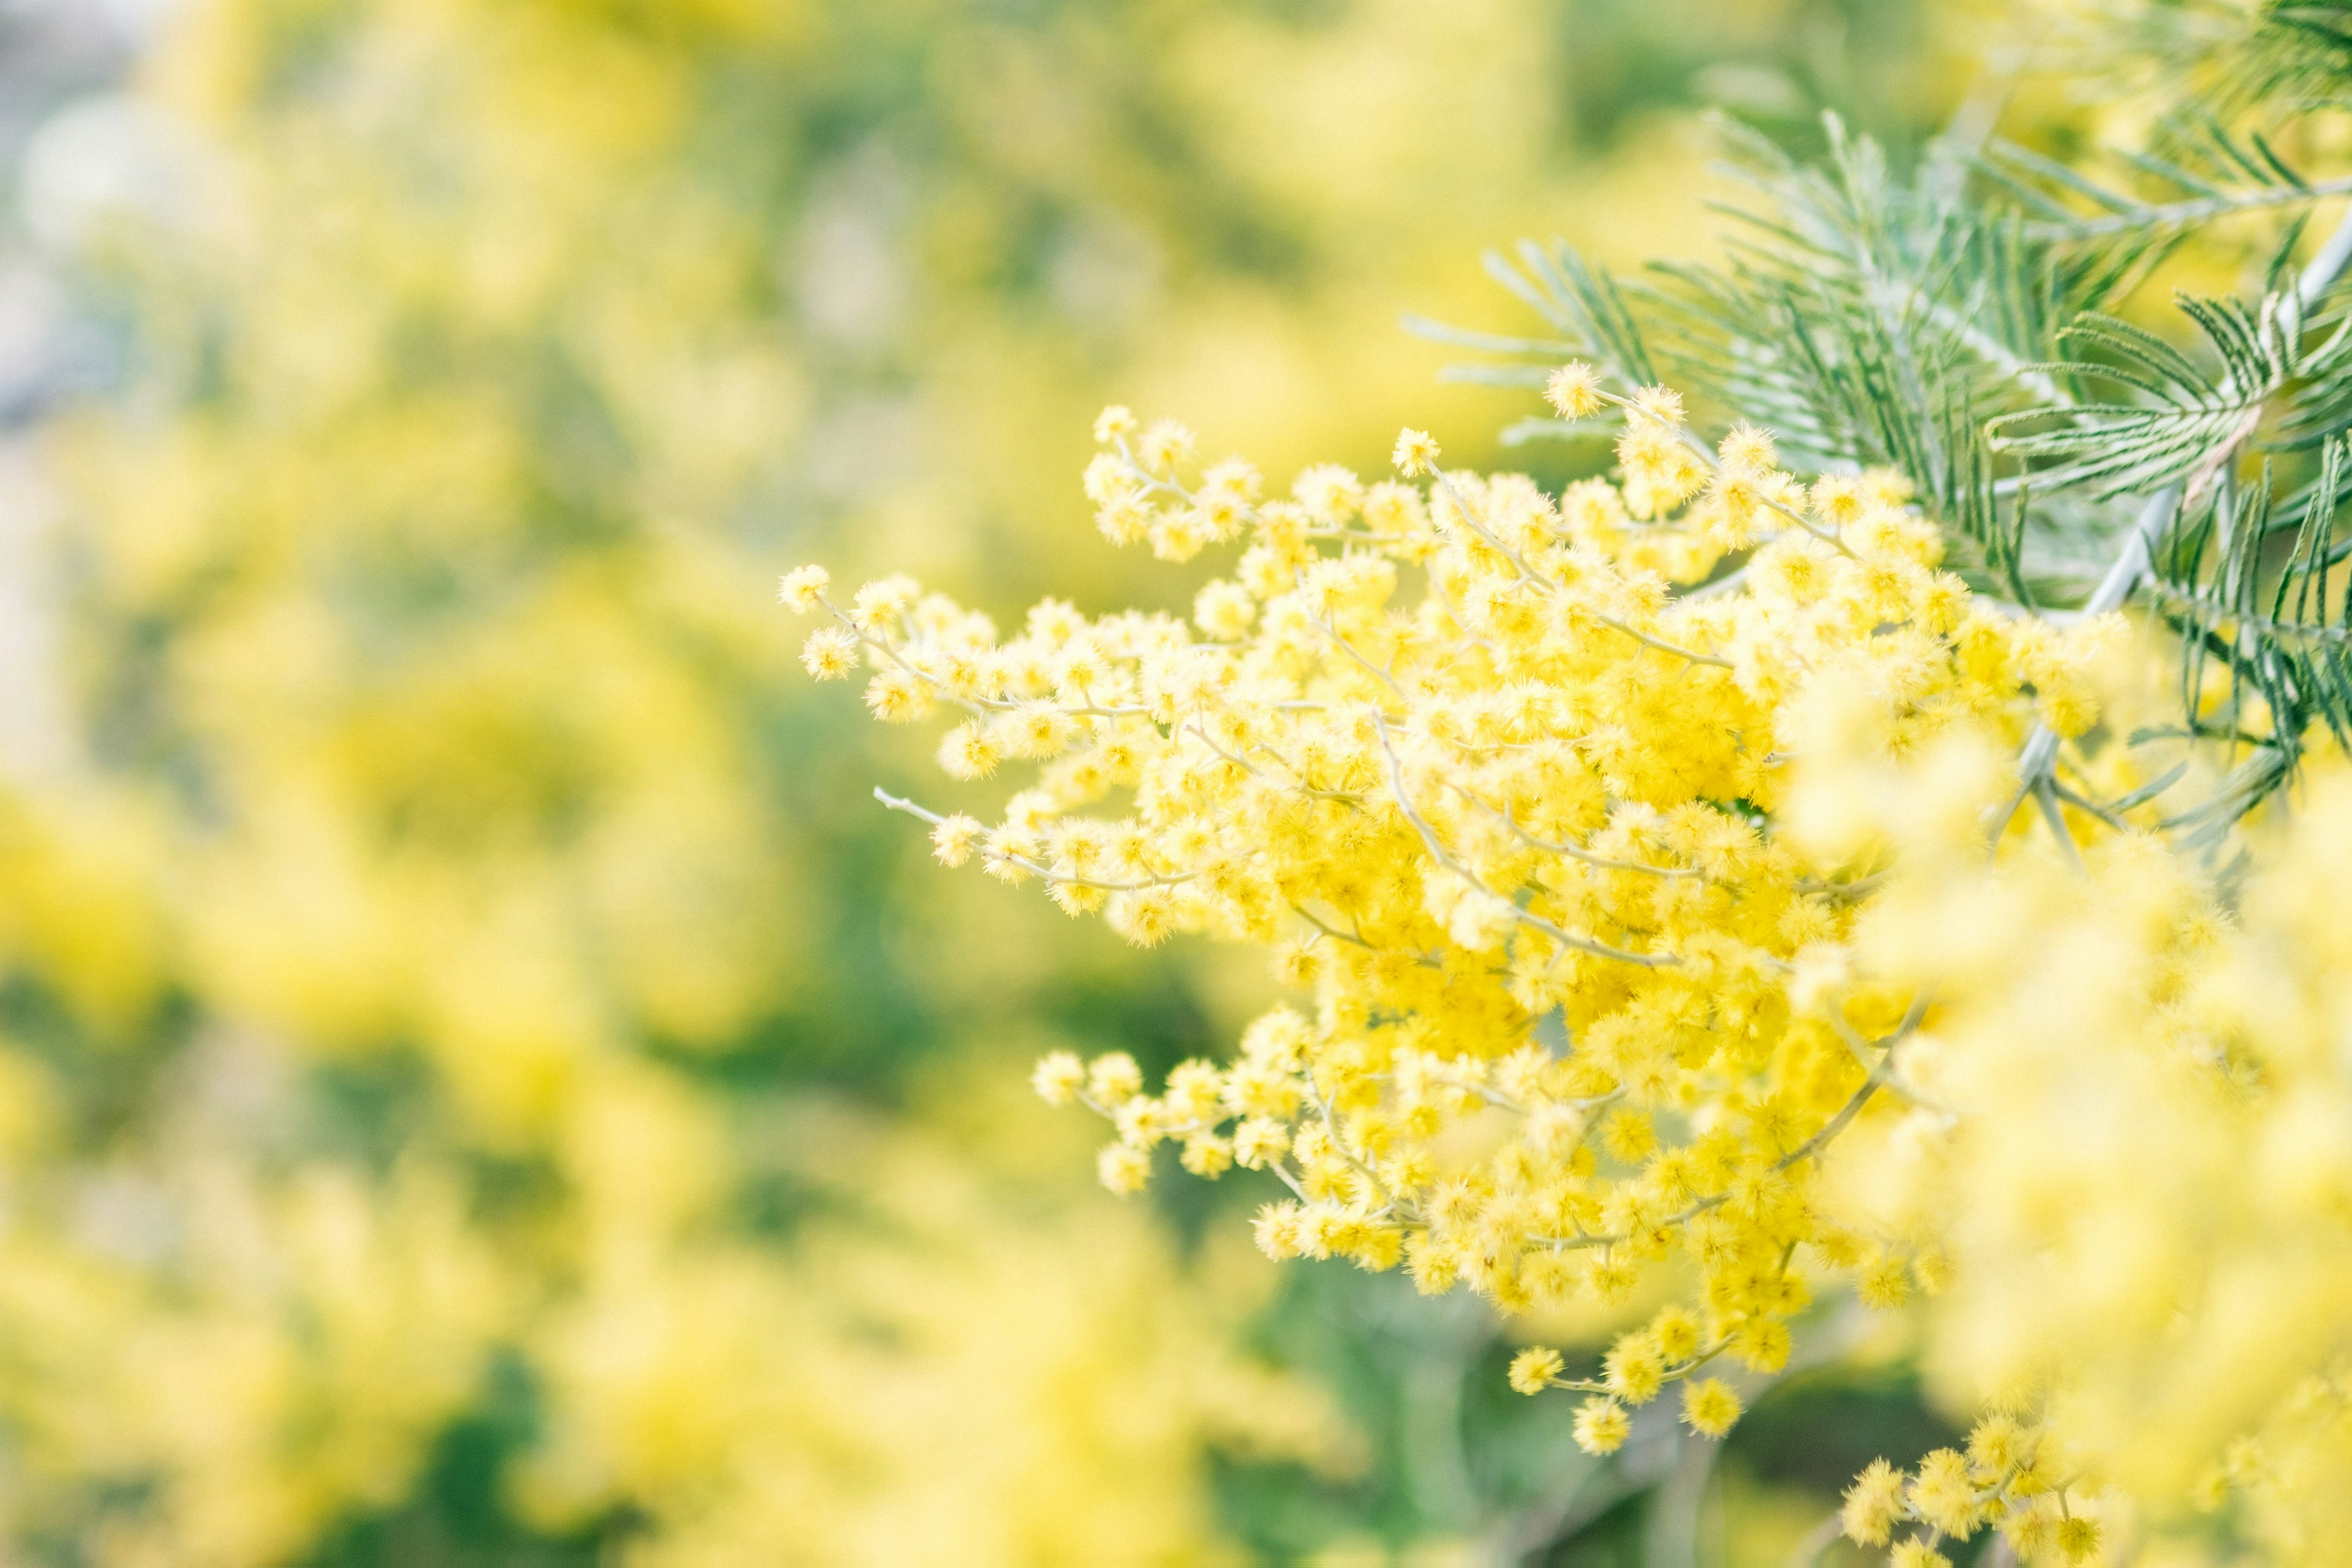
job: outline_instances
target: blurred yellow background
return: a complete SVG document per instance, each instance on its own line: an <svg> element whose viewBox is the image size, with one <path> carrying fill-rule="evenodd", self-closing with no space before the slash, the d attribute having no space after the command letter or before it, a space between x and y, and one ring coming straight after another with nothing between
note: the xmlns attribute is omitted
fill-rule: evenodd
<svg viewBox="0 0 2352 1568"><path fill-rule="evenodd" d="M1949 113L1970 41L1923 4L1781 0L185 0L131 29L117 80L64 95L26 141L10 235L72 325L22 420L29 478L8 488L32 619L12 633L0 873L0 1557L66 1564L1148 1563L1296 1556L1465 1561L1539 1524L1568 1460L1559 1429L1486 1409L1492 1326L1345 1278L1284 1285L1198 1194L1128 1206L1090 1186L1085 1130L1026 1107L1022 1066L1045 1047L1130 1048L1151 1068L1221 1048L1264 987L1254 968L1203 951L1146 954L976 879L944 879L866 791L929 778L923 750L802 693L772 593L779 569L821 554L845 577L888 561L1005 616L1048 590L1089 607L1185 602L1193 583L1100 547L1076 489L1093 411L1112 399L1183 417L1275 473L1335 457L1370 469L1407 419L1481 465L1519 395L1437 384L1447 353L1397 329L1400 311L1524 331L1477 253L1559 232L1619 260L1702 247L1708 100L1801 144L1827 104L1901 143ZM1780 1549L1813 1517L1756 1479L1740 1540ZM71 5L17 5L6 25L35 44Z"/></svg>

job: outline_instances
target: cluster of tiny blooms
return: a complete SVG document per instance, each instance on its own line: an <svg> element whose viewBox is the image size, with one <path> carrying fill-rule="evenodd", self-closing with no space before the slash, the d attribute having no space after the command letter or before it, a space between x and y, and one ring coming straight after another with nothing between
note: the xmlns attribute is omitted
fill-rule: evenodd
<svg viewBox="0 0 2352 1568"><path fill-rule="evenodd" d="M805 1076L711 1073L757 1037L791 1061L878 985L892 986L948 1056L973 981L810 930L803 914L852 891L820 844L840 812L781 810L790 761L743 727L783 700L745 537L672 520L738 514L866 393L825 371L845 274L863 353L900 353L943 321L1002 344L1031 310L1016 269L966 265L1020 202L961 203L948 248L913 222L870 231L911 270L873 307L871 244L803 246L805 234L867 234L907 187L1006 188L1003 139L963 132L1033 110L1048 71L1063 111L1137 93L1141 14L1077 8L1011 30L989 9L908 0L197 1L147 37L115 112L162 128L199 203L89 188L48 260L107 298L123 374L43 418L41 489L74 552L11 554L8 636L51 624L73 667L7 658L0 831L0 1562L130 1568L576 1562L621 1568L1223 1562L1204 1453L1349 1462L1312 1384L1268 1373L1241 1349L1247 1294L1203 1279L1147 1214L1006 1191L971 1140L948 1142L895 1092L905 1059L877 1050L812 1094ZM1227 100L1270 104L1309 39L1241 0L1203 0L1178 26L1297 33L1171 121L1156 116L1015 160L1023 179L1077 184L1124 137L1189 139ZM904 79L930 82L909 163L875 163ZM1176 257L1199 187L1118 211ZM1039 384L1053 354L997 353L991 385ZM594 412L599 454L588 481L568 410ZM962 504L1014 509L1018 498L968 479ZM1396 55L1353 31L1360 70ZM10 16L8 69L37 68ZM1200 311L1157 323L1192 342Z"/></svg>
<svg viewBox="0 0 2352 1568"><path fill-rule="evenodd" d="M2352 879L2352 784L2338 763L2319 767L2295 810L2249 832L2245 882L2230 907L2153 834L2070 812L2083 862L2013 854L1988 869L1979 847L1892 819L1913 810L1891 787L1923 775L1850 756L1818 783L1826 799L1797 805L1817 837L1860 833L1897 847L1904 869L1859 917L1846 957L1855 969L1933 992L1933 1016L1904 1050L1901 1109L1857 1129L1824 1184L1824 1200L1856 1227L1937 1247L1949 1285L1923 1312L1929 1384L1948 1405L1990 1413L1962 1452L1931 1454L1909 1475L1874 1466L1850 1493L1843 1523L1858 1542L1902 1541L1910 1563L1933 1564L1940 1542L1997 1527L2022 1557L2110 1555L2141 1561L2344 1563L2352 1552L2352 1368L2345 1336L2352 1313L2352 952L2341 891Z"/></svg>
<svg viewBox="0 0 2352 1568"><path fill-rule="evenodd" d="M1966 1447L1860 1477L1842 1518L1848 1535L1918 1568L1989 1527L2030 1562L2099 1557L2134 1472L2111 1441L2126 1420L2068 1381L2073 1349L2032 1316L2024 1257L2046 1259L2061 1207L2001 1194L1993 1225L1958 1196L1960 1163L2025 1157L1960 1109L2011 1101L2011 1086L1951 1066L2034 1000L2005 983L2113 896L2134 899L2104 997L2165 1016L2218 918L2126 812L2049 807L2066 851L1987 863L1989 805L2014 785L2016 748L2036 724L2071 740L2101 721L2100 662L2124 643L2116 619L2053 625L1974 596L1942 563L1941 534L1895 473L1799 477L1780 468L1769 434L1743 425L1710 444L1664 387L1613 396L1588 366L1569 364L1549 389L1562 416L1622 417L1616 475L1549 492L1524 477L1454 471L1424 433L1399 437L1391 481L1310 468L1278 500L1240 458L1197 466L1189 430L1107 410L1086 484L1104 535L1173 560L1238 544L1232 572L1200 590L1192 616L1084 614L1049 599L1016 634L897 576L836 598L821 567L788 574L782 601L821 620L802 658L820 680L867 673L866 703L886 722L951 718L939 760L960 781L1021 761L1035 770L993 824L880 797L929 822L938 858L1023 884L1148 946L1179 931L1260 944L1299 998L1255 1020L1232 1062L1185 1061L1154 1089L1125 1054L1042 1060L1037 1092L1108 1121L1100 1179L1120 1194L1145 1187L1162 1143L1196 1176L1261 1171L1286 1190L1255 1220L1265 1252L1405 1269L1424 1293L1468 1288L1507 1314L1627 1300L1655 1276L1697 1284L1585 1368L1537 1346L1513 1363L1513 1387L1580 1393L1575 1439L1596 1456L1625 1443L1636 1412L1678 1384L1680 1422L1711 1438L1738 1419L1738 1384L1787 1364L1793 1321L1827 1285L1885 1310L1982 1289L1957 1274L1965 1258L2006 1279L2009 1342L1975 1317L1931 1313L1930 1353L2001 1373L1943 1381L1986 1415ZM2024 1136L2063 1142L2079 1082L2047 1086ZM2116 749L2069 770L2071 801L2123 775ZM1998 931L2004 950L1937 940L1953 919ZM2112 826L2086 870L2074 832Z"/></svg>

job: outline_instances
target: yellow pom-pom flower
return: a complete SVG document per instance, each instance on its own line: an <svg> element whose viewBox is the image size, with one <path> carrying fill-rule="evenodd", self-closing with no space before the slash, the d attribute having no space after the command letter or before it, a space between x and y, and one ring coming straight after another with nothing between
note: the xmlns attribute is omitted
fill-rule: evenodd
<svg viewBox="0 0 2352 1568"><path fill-rule="evenodd" d="M1685 1384L1680 1419L1699 1436L1717 1439L1726 1435L1742 1415L1742 1404L1730 1387L1719 1380L1708 1377Z"/></svg>
<svg viewBox="0 0 2352 1568"><path fill-rule="evenodd" d="M1542 1392L1563 1370L1563 1358L1556 1349L1537 1346L1524 1349L1514 1357L1508 1371L1508 1383L1514 1390L1523 1394L1533 1395Z"/></svg>
<svg viewBox="0 0 2352 1568"><path fill-rule="evenodd" d="M1571 361L1551 374L1545 389L1547 399L1562 418L1571 420L1583 419L1598 413L1605 405L1601 376L1595 367L1584 362Z"/></svg>
<svg viewBox="0 0 2352 1568"><path fill-rule="evenodd" d="M1087 1080L1087 1069L1076 1054L1058 1050L1041 1058L1033 1070L1031 1081L1034 1091L1049 1105L1061 1108L1076 1101Z"/></svg>
<svg viewBox="0 0 2352 1568"><path fill-rule="evenodd" d="M821 566L812 564L800 566L786 574L780 580L778 601L797 614L808 614L821 606L824 594L830 582L829 574Z"/></svg>
<svg viewBox="0 0 2352 1568"><path fill-rule="evenodd" d="M1623 1445L1631 1431L1630 1420L1623 1407L1614 1399L1595 1396L1586 1400L1580 1407L1573 1422L1572 1436L1577 1447L1586 1453L1597 1457L1612 1454Z"/></svg>
<svg viewBox="0 0 2352 1568"><path fill-rule="evenodd" d="M1905 1516L1905 1476L1883 1458L1873 1461L1846 1491L1840 1515L1842 1532L1850 1540L1863 1546L1877 1547L1886 1545L1895 1524Z"/></svg>
<svg viewBox="0 0 2352 1568"><path fill-rule="evenodd" d="M1398 437L1392 454L1392 462L1399 471L1410 479L1432 472L1440 454L1438 444L1428 433L1406 427Z"/></svg>

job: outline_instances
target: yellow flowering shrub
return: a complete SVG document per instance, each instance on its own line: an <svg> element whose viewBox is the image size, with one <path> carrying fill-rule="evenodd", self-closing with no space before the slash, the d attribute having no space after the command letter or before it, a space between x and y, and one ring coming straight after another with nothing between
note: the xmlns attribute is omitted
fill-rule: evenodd
<svg viewBox="0 0 2352 1568"><path fill-rule="evenodd" d="M1938 999L1901 1063L1910 1103L1859 1131L1828 1183L1838 1205L1903 1251L1931 1249L1937 1275L1924 1346L1930 1377L1954 1407L1985 1412L1965 1452L1930 1454L1896 1502L1889 1481L1866 1478L1846 1505L1863 1540L1882 1536L1905 1513L1956 1538L1996 1526L2025 1557L2087 1555L2103 1530L2133 1542L2161 1539L2226 1506L2277 1562L2341 1562L2352 1418L2339 1328L2352 1301L2342 1012L2351 990L2336 909L2352 806L2342 768L2331 767L2289 821L2258 833L2259 867L2228 912L2207 880L2145 829L2105 830L2085 815L2073 824L2088 839L2080 872L2057 857L2010 856L1993 871L1880 823L1914 870L1882 892L1856 927L1853 962Z"/></svg>
<svg viewBox="0 0 2352 1568"><path fill-rule="evenodd" d="M1143 1217L1010 1193L931 1139L852 1110L810 1108L769 1130L790 1147L770 1162L824 1205L786 1250L724 1228L722 1109L638 1068L594 1083L573 1131L595 1173L552 1227L500 1221L458 1184L466 1166L411 1147L380 1181L343 1162L289 1163L287 1144L328 1133L320 1108L268 1089L267 1054L226 1037L205 1044L181 1085L189 1103L155 1138L94 1177L55 1157L58 1133L27 1120L47 1081L13 1041L5 1175L17 1213L0 1252L0 1407L24 1458L0 1496L12 1536L36 1548L64 1541L100 1563L238 1565L301 1559L371 1516L397 1520L411 1493L446 1468L551 1543L619 1534L623 1561L668 1565L774 1562L780 1542L811 1562L1200 1560L1220 1549L1202 1472L1207 1450L1342 1470L1356 1459L1317 1391L1234 1350L1258 1290L1232 1268L1185 1266ZM481 1426L485 1386L541 1391L527 1433ZM506 1464L470 1475L485 1449L442 1447L466 1421ZM1018 1436L973 1453L976 1430Z"/></svg>
<svg viewBox="0 0 2352 1568"><path fill-rule="evenodd" d="M1276 456L1349 442L1427 360L1385 330L1401 278L1422 304L1460 298L1459 236L1554 218L1621 248L1686 228L1689 140L1649 121L1600 169L1549 139L1606 120L1612 40L1668 35L1684 67L1733 56L1825 72L1927 117L1949 84L1860 66L1905 21L1878 7L1832 47L1806 0L1566 13L1548 3L963 6L908 0L194 0L172 18L139 91L184 139L171 167L197 199L90 231L134 300L123 386L49 423L69 530L65 658L89 767L0 805L2 1534L31 1560L117 1564L402 1562L443 1550L456 1494L474 1555L659 1563L1202 1561L1228 1552L1207 1453L1344 1466L1319 1397L1233 1348L1261 1283L1181 1252L1151 1226L957 1167L921 1130L808 1113L829 1070L894 1106L915 1036L992 1033L1028 999L999 973L940 979L820 906L894 898L822 801L832 731L780 701L750 569L779 539L833 530L1002 584L1055 547L1022 531L1107 378L1209 409ZM1642 405L1620 483L1551 499L1510 478L1366 488L1328 468L1269 504L1244 468L1179 465L1181 432L1114 426L1094 483L1107 531L1179 561L1244 535L1256 551L1200 596L1192 627L1050 609L1012 645L889 583L809 658L836 672L891 639L877 711L968 703L950 771L1038 760L1045 794L940 838L1145 939L1184 928L1271 939L1297 1007L1260 1026L1240 1067L1188 1066L1161 1086L1113 1058L1040 1075L1118 1122L1102 1173L1129 1187L1169 1142L1193 1170L1278 1169L1298 1187L1266 1224L1273 1250L1400 1262L1507 1305L1643 1300L1706 1283L1599 1367L1532 1348L1514 1384L1599 1384L1577 1432L1606 1450L1659 1416L1704 1440L1725 1435L1840 1245L1875 1303L2021 1239L1962 1236L1906 1164L1851 1199L1832 1160L1916 1150L1871 1085L1840 1024L1885 1063L1909 971L1864 942L1880 865L1783 845L1778 823L1855 821L1849 801L1776 784L1823 735L1874 732L1815 668L1897 689L1895 730L1939 762L1919 809L1944 824L1981 776L1941 730L2089 722L2097 627L2057 638L1970 606L1889 472L1795 489L1758 435L1694 452L1664 395ZM2282 1417L2231 1461L2251 1498L2326 1458ZM1670 589L1777 532L1747 595L1670 604ZM1950 1508L1951 1460L1895 1480L1888 1515ZM1575 1042L1615 1038L1605 1083L1547 1058ZM2074 1353L2021 1338L2001 1352L2022 1366ZM772 1185L816 1211L767 1226ZM1571 414L1604 384L1572 374L1558 389Z"/></svg>
<svg viewBox="0 0 2352 1568"><path fill-rule="evenodd" d="M239 1564L281 1559L352 1508L383 1508L404 1495L435 1434L473 1398L488 1347L513 1324L519 1304L446 1175L413 1166L378 1188L351 1172L316 1169L274 1182L216 1145L166 1171L118 1171L112 1186L84 1194L81 1236L24 1227L0 1249L0 1318L12 1340L5 1408L28 1458L8 1500L12 1526L26 1540L77 1531L109 1561ZM82 1513L91 1485L153 1489L137 1511ZM174 1265L167 1273L152 1266L168 1247ZM169 1199L150 1183L185 1184Z"/></svg>
<svg viewBox="0 0 2352 1568"><path fill-rule="evenodd" d="M2036 754L2163 701L2131 682L2133 633L2108 603L2063 625L1974 591L1944 567L1945 535L1898 473L1791 475L1755 426L1703 442L1667 388L1612 394L1593 366L1571 362L1549 385L1563 419L1619 413L1618 476L1549 490L1520 476L1452 470L1425 433L1402 433L1391 481L1310 468L1278 499L1242 459L1196 465L1190 431L1108 410L1086 483L1103 534L1171 559L1241 546L1185 620L1041 603L1014 634L901 576L836 595L820 567L784 576L783 602L821 620L802 658L819 680L866 673L866 703L886 722L951 720L938 757L955 779L1034 768L992 823L880 796L930 823L934 850L1152 945L1181 931L1259 944L1300 998L1252 1023L1230 1062L1189 1061L1149 1084L1128 1056L1048 1055L1034 1086L1111 1124L1099 1179L1125 1194L1150 1182L1160 1145L1201 1178L1241 1168L1282 1189L1255 1224L1264 1251L1407 1270L1422 1291L1474 1290L1507 1314L1625 1299L1658 1275L1690 1287L1587 1367L1538 1345L1512 1363L1513 1388L1577 1392L1576 1442L1604 1455L1675 1384L1680 1424L1720 1437L1742 1413L1733 1378L1785 1365L1795 1319L1831 1288L1884 1310L1926 1296L1924 1353L1941 1394L1977 1420L1967 1447L1861 1476L1841 1516L1845 1535L1918 1566L1991 1529L2025 1560L2083 1562L2127 1542L2196 1541L2200 1510L2238 1499L2244 1537L2293 1562L2339 1561L2352 1403L2340 1328L2352 1306L2344 948L2326 910L2344 875L2352 804L2333 783L2282 828L2242 907L2163 840L2144 763L2118 744L2065 752L2063 785L2038 783Z"/></svg>
<svg viewBox="0 0 2352 1568"><path fill-rule="evenodd" d="M1324 265L1267 279L1253 244L1324 253L1444 188L1458 218L1536 206L1544 117L1533 94L1490 102L1484 178L1364 179L1341 208L1274 221L1246 159L1219 141L1309 56L1332 96L1433 42L1451 59L1487 51L1553 7L1528 0L1447 15L1400 5L1299 32L1240 6L1063 7L1042 27L930 4L198 0L164 22L134 91L201 200L89 215L90 286L125 334L122 385L67 402L42 432L61 508L59 658L78 765L0 798L0 1149L5 1150L0 1539L36 1561L248 1564L390 1561L462 1524L467 1551L693 1563L774 1562L786 1543L848 1563L1201 1560L1228 1548L1211 1456L1337 1461L1320 1394L1235 1348L1264 1286L1189 1254L1140 1215L1092 1213L980 1164L1026 1131L963 1128L955 1161L906 1102L919 1065L1000 1038L1032 993L932 969L896 929L904 907L804 763L835 735L767 647L753 561L778 538L882 525L949 490L973 529L1016 510L1035 474L1027 410L1075 397L1070 364L1244 340L1292 364L1369 342L1367 385L1425 375L1420 350L1339 317L1271 337L1269 300L1345 296ZM905 430L980 384L1003 420L978 483L959 452L919 462ZM1384 118L1402 138L1475 94L1466 72ZM1156 327L1162 278L1207 297ZM836 1093L866 1100L863 1113L779 1115ZM811 918L855 888L874 919ZM1244 237L1194 223L1206 201Z"/></svg>
<svg viewBox="0 0 2352 1568"><path fill-rule="evenodd" d="M791 1251L709 1245L615 1215L597 1242L583 1289L539 1328L534 1343L552 1388L553 1425L514 1478L522 1511L557 1538L617 1509L643 1510L656 1528L631 1558L660 1568L776 1562L1021 1563L1210 1560L1222 1549L1202 1475L1208 1449L1343 1473L1358 1459L1317 1389L1239 1354L1234 1342L1260 1290L1230 1259L1203 1272L1181 1267L1146 1216L1060 1205L1047 1224L980 1182L953 1151L909 1131L812 1108L774 1130L793 1142L790 1165L806 1182L833 1184L845 1213L799 1234Z"/></svg>

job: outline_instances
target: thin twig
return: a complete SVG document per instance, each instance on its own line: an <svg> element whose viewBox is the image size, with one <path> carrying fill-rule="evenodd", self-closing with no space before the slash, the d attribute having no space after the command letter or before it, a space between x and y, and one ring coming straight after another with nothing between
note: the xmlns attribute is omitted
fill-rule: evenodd
<svg viewBox="0 0 2352 1568"><path fill-rule="evenodd" d="M2038 221L2022 226L2025 233L2032 237L2063 239L2105 236L2143 228L2182 226L2217 216L2352 193L2352 176L2305 184L2267 187L2262 190L2140 207L2099 217L2063 221Z"/></svg>
<svg viewBox="0 0 2352 1568"><path fill-rule="evenodd" d="M1196 873L1184 873L1131 881L1114 882L1058 872L1034 858L1002 851L983 851L984 855L1014 866L1045 881L1111 892L1130 891L1184 884L1196 879ZM911 816L937 826L944 824L948 818L929 810L906 798L894 796L877 785L873 792L874 797L887 808Z"/></svg>

